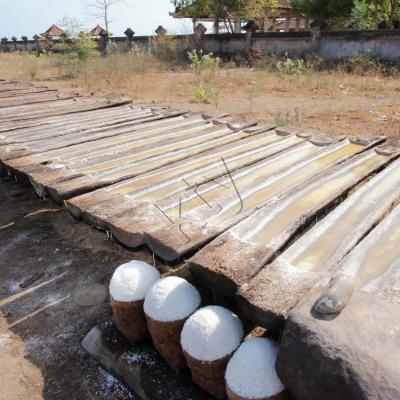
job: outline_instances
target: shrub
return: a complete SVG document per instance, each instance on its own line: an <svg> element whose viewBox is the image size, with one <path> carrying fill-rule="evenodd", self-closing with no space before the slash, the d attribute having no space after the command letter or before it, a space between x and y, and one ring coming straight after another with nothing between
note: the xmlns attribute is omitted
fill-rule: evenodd
<svg viewBox="0 0 400 400"><path fill-rule="evenodd" d="M276 67L277 71L281 74L287 74L296 76L304 74L310 72L314 72L315 68L312 63L308 63L302 59L296 59L290 58L287 54L284 60L276 62Z"/></svg>
<svg viewBox="0 0 400 400"><path fill-rule="evenodd" d="M99 55L97 43L90 37L87 33L81 32L77 37L72 40L72 50L80 60L86 60L91 57Z"/></svg>
<svg viewBox="0 0 400 400"><path fill-rule="evenodd" d="M26 62L24 63L24 67L26 75L32 80L34 80L37 78L40 71L43 66L43 64L47 62L47 58L46 54L43 53L38 55L37 56L33 54L28 54L26 57Z"/></svg>
<svg viewBox="0 0 400 400"><path fill-rule="evenodd" d="M211 53L204 55L202 50L198 51L194 50L187 53L190 63L191 61L190 67L195 73L199 73L205 70L211 70L215 71L219 69L221 64L221 60L217 57L214 57L213 53Z"/></svg>
<svg viewBox="0 0 400 400"><path fill-rule="evenodd" d="M205 85L202 81L199 86L192 89L192 102L195 103L210 103L213 101L216 105L217 107L219 91L216 87L212 87Z"/></svg>

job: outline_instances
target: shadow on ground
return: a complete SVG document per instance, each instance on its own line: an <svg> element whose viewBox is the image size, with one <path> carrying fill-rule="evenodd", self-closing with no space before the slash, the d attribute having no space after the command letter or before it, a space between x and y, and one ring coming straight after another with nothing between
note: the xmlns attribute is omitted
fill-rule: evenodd
<svg viewBox="0 0 400 400"><path fill-rule="evenodd" d="M75 304L71 296L75 288L90 283L101 283L107 285L112 272L119 264L134 258L152 262L152 257L146 250L139 252L130 252L109 241L104 233L99 232L72 218L66 210L58 207L49 200L45 201L38 199L33 190L8 180L0 180L0 335L0 399L12 400L17 399L76 399L83 400L134 399L132 395L85 353L81 346L81 341L88 331L100 321L110 316L111 311L107 303L89 307L81 307Z"/></svg>

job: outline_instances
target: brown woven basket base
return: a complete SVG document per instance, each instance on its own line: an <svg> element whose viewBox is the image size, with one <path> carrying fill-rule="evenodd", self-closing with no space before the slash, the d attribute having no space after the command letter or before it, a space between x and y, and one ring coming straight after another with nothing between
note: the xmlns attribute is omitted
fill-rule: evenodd
<svg viewBox="0 0 400 400"><path fill-rule="evenodd" d="M248 398L242 397L236 394L226 385L226 391L228 398L228 400L287 400L286 391L284 391L273 396L260 398L254 399L256 398Z"/></svg>
<svg viewBox="0 0 400 400"><path fill-rule="evenodd" d="M157 321L146 315L148 328L154 345L160 354L174 370L178 371L186 366L186 361L180 343L180 336L185 320L172 321L166 322Z"/></svg>
<svg viewBox="0 0 400 400"><path fill-rule="evenodd" d="M148 332L146 320L143 308L144 300L142 300L131 302L121 302L114 300L110 295L110 301L113 312L113 322L118 331L131 343L143 341L147 336Z"/></svg>
<svg viewBox="0 0 400 400"><path fill-rule="evenodd" d="M194 358L184 351L184 354L191 371L193 381L213 396L220 400L226 399L225 381L224 379L226 367L228 362L232 355L230 354L221 359L212 361L212 362L201 361Z"/></svg>

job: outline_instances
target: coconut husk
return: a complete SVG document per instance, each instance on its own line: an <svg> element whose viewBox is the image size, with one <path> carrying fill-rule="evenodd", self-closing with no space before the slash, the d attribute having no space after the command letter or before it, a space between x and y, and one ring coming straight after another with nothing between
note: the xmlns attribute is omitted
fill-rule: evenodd
<svg viewBox="0 0 400 400"><path fill-rule="evenodd" d="M116 328L130 343L134 343L142 341L147 337L148 333L146 320L143 308L144 300L140 300L131 302L122 302L114 300L110 295L110 301L113 312L113 323Z"/></svg>
<svg viewBox="0 0 400 400"><path fill-rule="evenodd" d="M148 329L155 347L160 354L175 371L183 368L187 365L180 342L181 332L186 319L181 320L164 322L162 321L157 321L146 315Z"/></svg>
<svg viewBox="0 0 400 400"><path fill-rule="evenodd" d="M220 359L212 361L202 361L194 358L184 351L184 354L191 371L193 381L206 391L216 398L220 400L226 399L225 381L224 378L227 364L232 354L230 354Z"/></svg>
<svg viewBox="0 0 400 400"><path fill-rule="evenodd" d="M256 398L248 398L240 396L236 394L230 389L228 385L226 385L226 391L228 399L229 400L288 400L287 393L285 390L275 395L268 397L259 398L255 399Z"/></svg>

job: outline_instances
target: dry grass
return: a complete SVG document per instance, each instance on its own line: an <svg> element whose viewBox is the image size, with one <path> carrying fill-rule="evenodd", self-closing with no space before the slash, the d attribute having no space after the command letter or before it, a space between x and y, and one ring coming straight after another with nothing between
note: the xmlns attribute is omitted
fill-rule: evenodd
<svg viewBox="0 0 400 400"><path fill-rule="evenodd" d="M351 136L368 136L387 135L392 143L398 143L400 136L400 77L386 77L379 73L348 73L339 68L329 71L278 72L267 68L258 69L240 68L209 68L196 72L187 67L171 66L149 54L117 54L106 57L98 57L82 62L55 55L37 59L23 54L0 54L0 79L35 79L59 88L97 95L127 95L136 100L217 114L223 112L249 117L280 125L292 125L306 129L315 129L335 134Z"/></svg>

